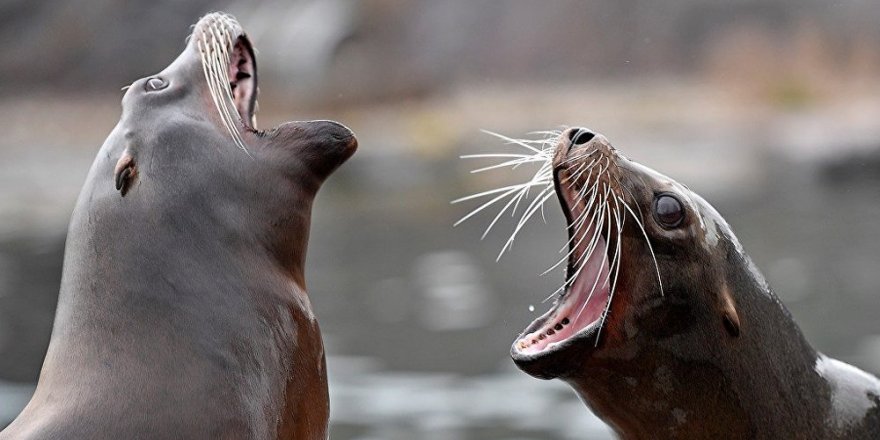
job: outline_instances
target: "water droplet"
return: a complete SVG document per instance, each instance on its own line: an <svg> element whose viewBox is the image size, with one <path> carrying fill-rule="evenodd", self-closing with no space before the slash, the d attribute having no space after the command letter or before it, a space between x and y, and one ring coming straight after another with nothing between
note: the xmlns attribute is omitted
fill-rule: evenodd
<svg viewBox="0 0 880 440"><path fill-rule="evenodd" d="M535 308L534 305L529 305L528 308L530 312L534 312Z"/></svg>

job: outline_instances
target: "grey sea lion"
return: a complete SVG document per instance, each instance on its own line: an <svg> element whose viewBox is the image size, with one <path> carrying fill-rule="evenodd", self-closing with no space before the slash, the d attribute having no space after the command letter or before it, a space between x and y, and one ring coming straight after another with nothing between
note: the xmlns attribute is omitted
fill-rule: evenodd
<svg viewBox="0 0 880 440"><path fill-rule="evenodd" d="M326 439L329 411L325 359L320 331L310 304L303 275L313 199L325 178L356 151L357 141L350 129L331 121L289 122L264 132L255 127L254 111L257 97L257 74L254 50L238 22L229 15L213 12L198 21L183 53L160 73L132 82L122 101L122 116L98 153L77 202L69 228L59 302L51 339L34 397L19 416L0 435L0 439Z"/></svg>
<svg viewBox="0 0 880 440"><path fill-rule="evenodd" d="M852 366L820 354L807 341L783 304L779 301L720 214L702 198L678 182L624 157L605 137L582 128L561 132L547 156L547 180L559 199L568 224L569 246L566 283L551 310L531 323L513 343L510 354L518 367L534 377L567 381L587 405L625 439L880 439L880 380Z"/></svg>

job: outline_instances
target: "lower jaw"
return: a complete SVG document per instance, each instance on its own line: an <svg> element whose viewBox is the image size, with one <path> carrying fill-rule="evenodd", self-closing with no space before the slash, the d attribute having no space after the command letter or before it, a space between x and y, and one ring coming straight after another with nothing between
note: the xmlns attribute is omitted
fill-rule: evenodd
<svg viewBox="0 0 880 440"><path fill-rule="evenodd" d="M579 296L570 291L555 308L531 324L516 341L513 348L514 353L526 357L536 357L554 352L565 347L574 340L590 339L593 335L597 335L604 311L607 305L608 295L604 289L597 289L589 299L589 292L581 292ZM571 290L579 286L577 281Z"/></svg>

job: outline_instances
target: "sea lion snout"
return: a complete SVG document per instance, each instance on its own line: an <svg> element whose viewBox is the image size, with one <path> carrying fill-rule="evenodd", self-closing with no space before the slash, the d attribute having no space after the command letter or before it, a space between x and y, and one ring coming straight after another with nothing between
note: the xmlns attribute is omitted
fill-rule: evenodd
<svg viewBox="0 0 880 440"><path fill-rule="evenodd" d="M554 172L554 180L561 186L557 188L557 194L563 197L569 196L568 204L577 204L578 195L584 188L591 187L600 181L604 181L607 186L614 186L610 180L619 181L622 176L618 169L625 158L603 135L586 128L574 127L566 130L558 136L556 149L553 154L552 165Z"/></svg>
<svg viewBox="0 0 880 440"><path fill-rule="evenodd" d="M619 155L616 150L604 136L587 128L577 127L573 127L566 130L559 136L557 148L553 162L556 168L562 165L570 165L574 162L579 162L588 157L611 157Z"/></svg>

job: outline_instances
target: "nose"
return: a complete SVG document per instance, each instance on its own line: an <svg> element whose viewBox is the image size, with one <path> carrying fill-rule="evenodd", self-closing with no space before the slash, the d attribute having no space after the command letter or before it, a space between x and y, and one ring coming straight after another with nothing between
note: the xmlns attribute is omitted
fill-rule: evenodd
<svg viewBox="0 0 880 440"><path fill-rule="evenodd" d="M571 147L583 145L587 143L593 139L597 134L586 128L574 127L567 130L566 138L570 141Z"/></svg>
<svg viewBox="0 0 880 440"><path fill-rule="evenodd" d="M609 156L618 154L615 149L602 134L598 133L586 128L578 127L573 127L564 131L560 137L558 148L559 154L567 156L576 150L581 152L579 154L597 154Z"/></svg>

